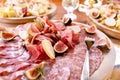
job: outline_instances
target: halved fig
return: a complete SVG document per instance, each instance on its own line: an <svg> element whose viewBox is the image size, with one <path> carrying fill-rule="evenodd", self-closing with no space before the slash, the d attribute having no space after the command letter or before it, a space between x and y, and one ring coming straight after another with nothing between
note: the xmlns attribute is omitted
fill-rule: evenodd
<svg viewBox="0 0 120 80"><path fill-rule="evenodd" d="M96 19L100 18L100 13L94 11L92 12L91 13L91 17L95 18Z"/></svg>
<svg viewBox="0 0 120 80"><path fill-rule="evenodd" d="M79 33L81 30L79 26L69 26L71 27L67 27L67 29L70 29L74 31L74 33Z"/></svg>
<svg viewBox="0 0 120 80"><path fill-rule="evenodd" d="M96 33L97 28L96 27L95 25L91 25L93 26L86 27L85 30L86 32L91 34Z"/></svg>
<svg viewBox="0 0 120 80"><path fill-rule="evenodd" d="M100 14L98 9L94 8L90 10L90 16L96 19L100 18L101 15Z"/></svg>
<svg viewBox="0 0 120 80"><path fill-rule="evenodd" d="M28 16L27 15L28 10L27 7L23 7L22 10L22 15L23 13L22 17Z"/></svg>
<svg viewBox="0 0 120 80"><path fill-rule="evenodd" d="M3 40L8 41L9 41L15 38L17 36L13 33L4 31L1 31L0 34L0 36Z"/></svg>
<svg viewBox="0 0 120 80"><path fill-rule="evenodd" d="M50 59L55 59L55 52L53 48L52 44L49 40L45 39L43 40L42 41L42 45L45 52Z"/></svg>
<svg viewBox="0 0 120 80"><path fill-rule="evenodd" d="M110 49L110 44L107 38L103 39L100 39L98 42L97 48L99 48L102 52L107 53Z"/></svg>
<svg viewBox="0 0 120 80"><path fill-rule="evenodd" d="M63 53L68 50L68 46L61 41L57 41L59 42L55 43L54 48L55 52L59 53Z"/></svg>
<svg viewBox="0 0 120 80"><path fill-rule="evenodd" d="M26 71L25 70L25 75L26 75L28 79L32 80L36 80L40 75L42 76L43 75L43 71L42 70L44 66L45 62L41 62L40 64L34 67L29 69Z"/></svg>
<svg viewBox="0 0 120 80"><path fill-rule="evenodd" d="M116 22L114 18L106 18L105 21L105 25L112 27L116 25Z"/></svg>
<svg viewBox="0 0 120 80"><path fill-rule="evenodd" d="M64 25L70 25L72 21L72 19L68 17L63 17L63 19L62 20Z"/></svg>

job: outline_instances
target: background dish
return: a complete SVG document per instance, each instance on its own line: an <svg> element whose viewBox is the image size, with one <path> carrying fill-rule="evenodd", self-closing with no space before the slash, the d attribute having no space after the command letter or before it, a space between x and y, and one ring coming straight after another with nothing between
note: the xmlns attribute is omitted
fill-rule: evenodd
<svg viewBox="0 0 120 80"><path fill-rule="evenodd" d="M110 28L100 23L95 19L90 16L88 16L90 20L92 20L93 23L97 25L98 29L99 29L105 33L109 36L113 37L114 38L120 39L120 31Z"/></svg>
<svg viewBox="0 0 120 80"><path fill-rule="evenodd" d="M35 16L31 16L27 17L23 17L19 18L21 17L15 18L0 18L0 22L3 23L12 23L10 24L15 23L13 24L22 23L31 22L37 17ZM43 14L46 15L50 18L52 18L56 13L57 8L55 4L51 4L51 9L47 12L49 13ZM44 15L39 15L42 16Z"/></svg>

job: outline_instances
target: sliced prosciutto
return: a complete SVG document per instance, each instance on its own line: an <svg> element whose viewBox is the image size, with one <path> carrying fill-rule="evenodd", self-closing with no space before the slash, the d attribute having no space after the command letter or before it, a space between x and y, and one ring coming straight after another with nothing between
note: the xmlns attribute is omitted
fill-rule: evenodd
<svg viewBox="0 0 120 80"><path fill-rule="evenodd" d="M30 54L30 59L29 59L31 61L37 62L37 60L41 62L42 60L46 60L49 57L45 54L45 52L44 52L43 47L41 45L27 45L26 48ZM41 60L41 61L40 60Z"/></svg>
<svg viewBox="0 0 120 80"><path fill-rule="evenodd" d="M79 41L80 34L76 33L74 33L74 31L70 29L65 29L67 30L61 31L61 40L65 43L67 43L67 45L73 48L75 44L77 44Z"/></svg>

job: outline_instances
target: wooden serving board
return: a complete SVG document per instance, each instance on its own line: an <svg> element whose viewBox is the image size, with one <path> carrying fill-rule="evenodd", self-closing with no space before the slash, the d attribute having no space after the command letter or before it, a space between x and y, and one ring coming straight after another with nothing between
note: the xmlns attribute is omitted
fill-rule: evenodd
<svg viewBox="0 0 120 80"><path fill-rule="evenodd" d="M99 29L109 36L114 37L112 38L120 39L120 31L110 28L109 27L104 25L100 23L95 19L89 16L88 16L91 21L95 24L97 25L98 29Z"/></svg>

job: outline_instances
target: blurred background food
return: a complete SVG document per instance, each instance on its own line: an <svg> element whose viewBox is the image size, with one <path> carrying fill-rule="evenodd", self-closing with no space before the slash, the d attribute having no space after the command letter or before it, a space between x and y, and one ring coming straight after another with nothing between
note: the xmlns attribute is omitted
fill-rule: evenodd
<svg viewBox="0 0 120 80"><path fill-rule="evenodd" d="M119 5L114 3L109 3L111 4L107 4L100 6L102 7L96 8L95 7L90 10L90 16L91 16L95 19L102 24L103 24L110 28L115 29L120 31L120 6Z"/></svg>
<svg viewBox="0 0 120 80"><path fill-rule="evenodd" d="M2 18L7 17L9 18L10 17L20 17L33 16L37 16L45 14L51 9L51 2L50 4L49 0L43 0L45 1L39 0L2 0L1 2L0 0L1 5L0 3L0 17L4 17Z"/></svg>

